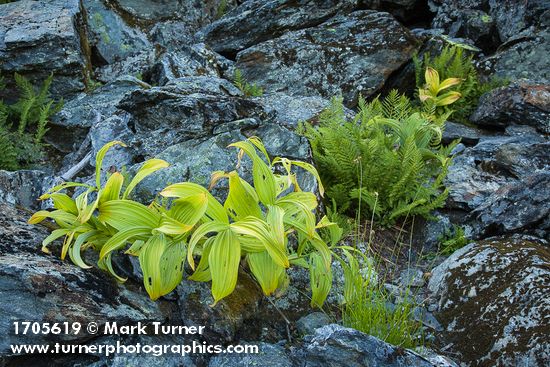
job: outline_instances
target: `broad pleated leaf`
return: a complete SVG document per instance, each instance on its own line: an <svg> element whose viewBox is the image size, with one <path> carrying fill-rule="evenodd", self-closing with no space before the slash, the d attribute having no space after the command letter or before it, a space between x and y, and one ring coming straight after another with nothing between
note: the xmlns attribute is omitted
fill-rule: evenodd
<svg viewBox="0 0 550 367"><path fill-rule="evenodd" d="M330 267L326 267L322 258L322 257L315 253L311 253L310 256L310 284L312 292L311 306L321 308L328 295L332 286L332 272L330 271Z"/></svg>
<svg viewBox="0 0 550 367"><path fill-rule="evenodd" d="M104 187L100 190L99 197L99 205L100 205L107 201L116 200L120 199L120 193L123 185L124 179L123 175L118 172L114 172L109 178L106 183Z"/></svg>
<svg viewBox="0 0 550 367"><path fill-rule="evenodd" d="M45 194L40 197L41 200L52 199L54 206L54 208L65 211L72 214L78 215L78 211L75 203L73 199L67 195L63 193L53 193L51 194Z"/></svg>
<svg viewBox="0 0 550 367"><path fill-rule="evenodd" d="M226 175L229 179L229 193L224 205L224 207L231 217L235 220L243 219L249 216L260 218L262 217L262 212L257 200L251 192L245 186L236 172L234 171Z"/></svg>
<svg viewBox="0 0 550 367"><path fill-rule="evenodd" d="M174 201L172 207L167 214L163 216L160 227L155 230L171 235L178 235L188 233L203 216L207 208L208 202L207 196L203 193L191 196Z"/></svg>
<svg viewBox="0 0 550 367"><path fill-rule="evenodd" d="M157 171L170 165L166 161L159 159L151 159L146 161L145 161L128 185L125 190L122 198L125 200L135 187L140 182L148 176Z"/></svg>
<svg viewBox="0 0 550 367"><path fill-rule="evenodd" d="M147 207L142 204L129 200L112 200L102 204L99 210L99 215L98 219L102 222L107 223L118 230L122 230L134 227L147 227L151 229L156 228L160 222L160 214Z"/></svg>
<svg viewBox="0 0 550 367"><path fill-rule="evenodd" d="M214 299L214 305L220 300L232 293L236 285L241 254L240 244L236 235L230 230L224 230L216 235L215 239L212 243L211 249L209 255L209 264L212 280L212 295Z"/></svg>
<svg viewBox="0 0 550 367"><path fill-rule="evenodd" d="M102 259L108 255L113 251L123 248L129 240L142 239L147 238L147 236L151 234L151 227L129 227L118 232L114 235L105 243L101 249L100 254L100 259Z"/></svg>
<svg viewBox="0 0 550 367"><path fill-rule="evenodd" d="M195 269L194 259L193 258L195 246L197 245L199 241L209 233L222 231L228 228L228 224L220 222L206 222L201 225L194 231L192 236L189 242L188 249L187 259L192 269Z"/></svg>
<svg viewBox="0 0 550 367"><path fill-rule="evenodd" d="M265 251L257 253L249 253L247 256L247 261L251 271L255 278L261 286L262 290L265 295L271 295L279 286L279 281L282 275L285 271L285 269L274 262L269 254Z"/></svg>
<svg viewBox="0 0 550 367"><path fill-rule="evenodd" d="M171 185L165 188L160 194L165 197L176 198L184 198L200 194L206 195L208 203L205 215L211 220L224 223L229 223L229 220L223 206L203 187L197 184L187 182L185 183L179 183Z"/></svg>
<svg viewBox="0 0 550 367"><path fill-rule="evenodd" d="M126 146L123 142L119 141L111 141L103 146L98 152L96 156L96 186L98 189L101 185L101 170L103 162L103 160L108 150L112 147L116 145L123 146L121 147L126 147Z"/></svg>

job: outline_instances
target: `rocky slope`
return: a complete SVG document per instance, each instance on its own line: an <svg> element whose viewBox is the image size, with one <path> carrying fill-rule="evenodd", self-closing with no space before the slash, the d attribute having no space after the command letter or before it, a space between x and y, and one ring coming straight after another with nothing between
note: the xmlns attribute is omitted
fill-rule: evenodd
<svg viewBox="0 0 550 367"><path fill-rule="evenodd" d="M65 98L65 108L53 117L46 139L51 148L49 162L34 169L0 173L0 332L5 336L0 343L0 366L72 365L89 366L155 365L178 366L248 366L273 364L283 366L544 366L550 364L549 279L550 199L550 34L550 3L545 0L522 1L358 0L227 0L184 1L126 0L22 0L0 5L0 69L5 77L16 71L37 83L54 72L53 96ZM481 49L475 58L482 74L508 78L510 84L485 94L471 117L471 127L449 122L443 140L462 139L446 182L450 194L446 205L438 214L439 221L419 228L418 241L428 245L453 224L462 225L475 242L458 251L432 271L428 294L437 325L429 328L438 340L434 347L439 354L420 354L390 346L375 338L330 323L334 320L314 316L302 291L310 282L299 270L291 274L294 283L283 297L268 302L246 275L234 294L212 309L208 306L212 301L206 285L184 281L172 295L154 303L147 298L134 263L120 259L116 265L130 280L122 286L97 269L84 270L38 250L47 230L25 224L30 212L48 204L36 201L40 193L75 174L83 183L93 175L94 156L104 143L118 138L129 146L108 153L105 166L135 170L146 158L157 157L172 163L169 168L145 180L138 188L137 197L148 201L170 182L190 180L207 186L212 171L233 169L236 155L224 148L230 143L254 135L261 136L270 154L306 160L311 158L307 141L293 131L299 121L314 121L333 95L343 95L348 107L354 108L359 94L369 98L394 86L411 93L411 56L440 41L442 33ZM260 355L180 356L110 356L82 355L14 356L8 351L11 343L53 343L58 340L79 343L113 343L118 338L96 339L87 334L69 335L62 339L14 335L11 322L18 319L47 322L70 321L103 323L114 319L126 324L159 320L168 324L207 325L208 334L198 341L260 344ZM261 97L247 97L231 83L235 69L241 69L247 80L265 89ZM15 85L8 83L0 98L13 101ZM124 342L157 342L145 337L121 338ZM165 344L190 342L175 336L166 336ZM302 176L301 187L315 189L315 183ZM337 290L331 296L331 307L337 307Z"/></svg>

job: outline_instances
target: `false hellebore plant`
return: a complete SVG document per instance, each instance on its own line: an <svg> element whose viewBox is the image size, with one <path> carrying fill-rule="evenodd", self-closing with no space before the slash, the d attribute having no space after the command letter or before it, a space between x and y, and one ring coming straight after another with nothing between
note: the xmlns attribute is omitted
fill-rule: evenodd
<svg viewBox="0 0 550 367"><path fill-rule="evenodd" d="M189 182L172 184L159 193L171 205L162 205L155 201L146 206L128 198L135 186L147 176L169 164L156 158L145 162L128 183L120 172L115 172L101 185L101 169L104 156L111 146L124 144L118 141L109 142L98 153L96 159L96 186L67 182L53 188L39 198L53 200L55 211L37 211L28 222L36 224L49 217L59 225L43 242L43 250L48 252L47 246L55 240L64 236L61 254L63 260L68 253L74 263L83 268L91 268L82 260L81 252L90 247L99 252L98 266L121 281L125 280L114 272L111 261L113 253L120 250L131 256L138 256L148 294L154 300L172 291L182 281L185 259L195 272L188 278L195 281L211 281L214 304L232 293L236 285L239 266L243 258L266 296L289 283L285 270L294 264L309 269L312 292L312 306L321 306L326 298L332 284L330 245L334 245L341 236L341 229L324 217L317 223L314 212L318 204L314 193L301 191L292 166L301 167L316 177L322 195L323 190L316 169L308 163L281 158L270 159L261 141L256 137L229 145L239 149L238 161L246 154L252 161L253 186L235 172L213 172L211 187L224 178L228 180L229 190L225 203L220 203L205 187ZM85 191L73 198L61 191L82 186ZM320 228L326 228L330 238L326 243L319 233ZM274 165L280 165L286 174L274 174Z"/></svg>

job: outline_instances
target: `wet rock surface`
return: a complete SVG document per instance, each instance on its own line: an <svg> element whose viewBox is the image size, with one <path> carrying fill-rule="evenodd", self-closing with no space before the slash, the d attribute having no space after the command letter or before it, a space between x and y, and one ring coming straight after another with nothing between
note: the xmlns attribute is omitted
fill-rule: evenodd
<svg viewBox="0 0 550 367"><path fill-rule="evenodd" d="M550 326L545 316L550 310L550 303L547 294L550 288L550 255L547 246L526 238L517 237L488 240L469 245L458 251L433 270L429 285L435 302L438 306L437 316L445 328L445 333L456 350L462 354L460 360L473 366L518 366L522 365L545 366L550 356L550 342L547 331Z"/></svg>

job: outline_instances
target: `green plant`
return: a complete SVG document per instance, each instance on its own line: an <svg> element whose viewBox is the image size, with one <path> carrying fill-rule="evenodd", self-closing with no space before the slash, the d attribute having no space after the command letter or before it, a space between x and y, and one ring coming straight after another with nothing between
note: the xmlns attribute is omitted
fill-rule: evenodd
<svg viewBox="0 0 550 367"><path fill-rule="evenodd" d="M444 235L440 239L440 243L438 251L438 254L444 256L449 256L456 251L461 248L465 246L469 243L469 239L465 235L464 228L454 225L451 230L447 230Z"/></svg>
<svg viewBox="0 0 550 367"><path fill-rule="evenodd" d="M478 75L477 71L473 63L473 56L466 55L464 46L459 45L446 45L438 56L432 57L430 53L425 53L421 58L417 56L413 57L416 75L416 84L420 91L420 98L424 98L421 90L431 89L425 87L433 82L433 73L423 72L429 68L435 70L440 78L444 80L461 80L461 83L450 83L453 85L446 85L450 93L459 93L461 98L454 103L452 107L454 111L453 118L460 122L468 123L468 118L476 107L481 95L498 86L506 84L505 81L494 79L488 82L483 82ZM446 105L439 105L438 109L447 112L451 109Z"/></svg>
<svg viewBox="0 0 550 367"><path fill-rule="evenodd" d="M216 19L218 19L222 17L226 14L227 10L227 4L228 6L227 0L220 0L218 4L218 6L216 10Z"/></svg>
<svg viewBox="0 0 550 367"><path fill-rule="evenodd" d="M127 254L139 257L145 287L151 298L155 299L172 291L182 279L184 259L195 270L189 279L197 281L211 281L214 303L232 293L236 284L241 257L245 257L251 272L267 296L286 283L286 269L292 265L302 266L310 270L312 294L312 305L321 307L331 287L331 250L318 233L318 229L327 228L331 234L331 244L340 239L341 231L324 216L318 223L314 214L318 201L313 193L300 191L292 167L301 167L318 178L315 168L307 163L280 158L270 159L261 141L255 137L231 145L239 150L239 160L245 153L252 161L253 187L235 172L213 172L212 186L222 179L229 180L229 192L223 205L201 186L190 182L171 184L159 194L172 200L170 206L154 201L148 207L128 198L132 190L143 178L168 165L165 161L154 159L145 162L130 182L125 182L123 175L115 171L101 186L101 169L103 158L110 147L123 144L117 141L109 143L98 152L96 159L96 186L67 182L51 190L40 199L53 199L55 211L38 211L30 218L30 223L38 223L47 218L53 219L59 226L43 243L44 248L56 239L65 236L61 254L62 259L68 252L75 265L88 267L81 259L81 250L91 247L99 252L99 266L120 280L125 280L114 273L110 257L117 251L125 249ZM61 191L76 187L83 187L85 191L73 199ZM275 164L281 165L286 174L273 174ZM295 238L296 247L290 246L289 237ZM87 197L92 194L96 196L90 203ZM195 255L201 258L195 265Z"/></svg>
<svg viewBox="0 0 550 367"><path fill-rule="evenodd" d="M48 130L47 125L49 118L62 108L63 100L56 102L50 97L49 89L53 80L53 74L47 78L39 89L35 89L29 81L15 72L14 79L20 94L19 98L16 103L9 105L0 100L0 148L2 148L3 156L0 160L0 169L7 169L14 170L36 162L42 157L43 145L42 141L45 134ZM0 78L0 90L5 88L4 81Z"/></svg>
<svg viewBox="0 0 550 367"><path fill-rule="evenodd" d="M338 257L344 272L344 300L342 308L342 320L343 324L379 338L394 345L409 348L417 346L422 343L422 336L421 323L415 321L413 313L415 305L409 289L405 290L400 296L400 302L394 305L391 301L392 297L381 283L375 268L375 262L357 251L353 251L364 258L365 267L362 269L357 258L344 248L345 260Z"/></svg>
<svg viewBox="0 0 550 367"><path fill-rule="evenodd" d="M334 202L342 213L371 213L384 224L393 224L398 217L409 215L420 215L428 217L432 210L443 205L448 193L442 184L451 161L450 152L455 144L444 147L441 143L441 127L434 123L435 117L422 112L416 112L408 98L393 91L384 99L376 98L370 104L359 98L359 111L354 119L346 119L341 98L333 99L330 107L319 116L319 125L315 127L309 123L301 124L299 131L310 140L315 163L319 170L323 184L327 187L327 197Z"/></svg>
<svg viewBox="0 0 550 367"><path fill-rule="evenodd" d="M235 69L233 82L236 87L247 97L258 97L263 95L263 89L255 83L251 84L247 82L239 69Z"/></svg>

